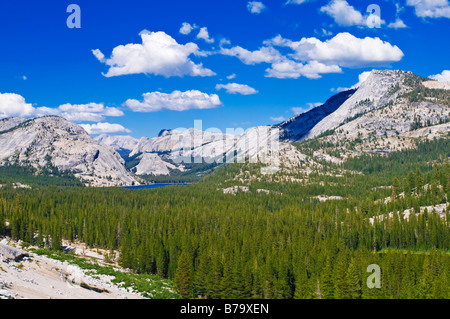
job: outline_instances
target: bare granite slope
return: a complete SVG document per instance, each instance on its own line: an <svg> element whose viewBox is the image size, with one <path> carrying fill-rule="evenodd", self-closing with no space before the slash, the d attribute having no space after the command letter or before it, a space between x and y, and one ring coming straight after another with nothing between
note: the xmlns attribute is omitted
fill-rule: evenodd
<svg viewBox="0 0 450 319"><path fill-rule="evenodd" d="M15 163L26 165L30 165L36 168L41 168L50 164L60 171L72 171L76 177L80 178L87 184L94 186L108 186L131 185L137 182L124 166L124 161L113 148L95 141L83 128L60 117L52 116L28 120L18 119L9 119L3 122L2 128L7 128L0 131L0 164Z"/></svg>

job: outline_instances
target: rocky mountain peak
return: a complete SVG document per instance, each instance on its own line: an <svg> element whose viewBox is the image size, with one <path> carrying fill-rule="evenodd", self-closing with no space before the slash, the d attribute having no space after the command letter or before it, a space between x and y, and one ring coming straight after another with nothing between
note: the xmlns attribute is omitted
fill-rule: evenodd
<svg viewBox="0 0 450 319"><path fill-rule="evenodd" d="M134 178L124 167L124 161L114 149L95 140L80 126L70 122L63 118L55 116L47 116L28 120L18 119L9 119L3 122L3 127L9 129L0 131L0 164L11 164L30 165L38 169L45 167L50 164L60 171L70 171L77 177L94 186L105 186L130 185L137 182Z"/></svg>

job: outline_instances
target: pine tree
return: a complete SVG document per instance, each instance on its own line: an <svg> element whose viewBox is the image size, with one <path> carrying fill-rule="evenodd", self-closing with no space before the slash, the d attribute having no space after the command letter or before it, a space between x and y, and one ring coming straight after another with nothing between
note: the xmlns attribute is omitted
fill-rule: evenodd
<svg viewBox="0 0 450 319"><path fill-rule="evenodd" d="M176 291L180 294L181 297L185 299L192 298L192 283L191 279L192 269L192 264L189 257L188 253L185 251L183 251L180 256L177 265L177 267L174 278L174 283Z"/></svg>
<svg viewBox="0 0 450 319"><path fill-rule="evenodd" d="M211 260L212 268L207 279L208 284L207 289L208 293L207 293L211 298L215 299L219 299L221 296L221 292L220 290L222 274L221 264L220 260L219 255L217 252L213 252L212 255Z"/></svg>
<svg viewBox="0 0 450 319"><path fill-rule="evenodd" d="M226 254L224 259L223 262L223 277L222 277L220 286L221 288L221 298L224 299L231 298L231 297L233 293L233 272L232 261L228 254Z"/></svg>
<svg viewBox="0 0 450 319"><path fill-rule="evenodd" d="M312 297L311 288L311 282L308 277L308 274L306 270L302 270L296 277L294 298L297 299L309 299Z"/></svg>
<svg viewBox="0 0 450 319"><path fill-rule="evenodd" d="M336 265L334 273L334 298L339 299L349 299L349 289L348 284L347 273L348 267L345 253L340 251L340 254L336 261Z"/></svg>
<svg viewBox="0 0 450 319"><path fill-rule="evenodd" d="M332 299L334 296L334 283L333 272L333 268L330 256L328 256L326 260L326 264L321 273L320 280L320 289L324 299Z"/></svg>
<svg viewBox="0 0 450 319"><path fill-rule="evenodd" d="M361 297L361 282L359 273L358 268L354 259L352 259L349 266L348 271L347 281L348 291L348 297L352 299L360 299Z"/></svg>

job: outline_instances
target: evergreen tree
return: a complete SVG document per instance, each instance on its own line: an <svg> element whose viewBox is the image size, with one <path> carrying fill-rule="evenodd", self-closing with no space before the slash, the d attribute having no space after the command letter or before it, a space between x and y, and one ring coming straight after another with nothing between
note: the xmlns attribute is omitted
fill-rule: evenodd
<svg viewBox="0 0 450 319"><path fill-rule="evenodd" d="M347 275L348 266L346 257L345 252L341 252L338 257L336 263L334 274L334 298L339 299L349 299L349 291Z"/></svg>
<svg viewBox="0 0 450 319"><path fill-rule="evenodd" d="M349 266L348 271L347 281L348 293L348 297L352 299L360 299L361 297L361 283L360 276L356 262L354 259L352 259Z"/></svg>
<svg viewBox="0 0 450 319"><path fill-rule="evenodd" d="M334 298L334 292L335 290L334 285L333 268L331 258L330 256L327 256L325 267L323 269L320 276L320 290L324 299L330 299Z"/></svg>
<svg viewBox="0 0 450 319"><path fill-rule="evenodd" d="M177 267L174 279L174 283L176 291L180 294L182 298L186 299L188 298L192 298L192 282L191 278L192 274L192 264L189 256L187 252L183 251L180 256L177 265Z"/></svg>

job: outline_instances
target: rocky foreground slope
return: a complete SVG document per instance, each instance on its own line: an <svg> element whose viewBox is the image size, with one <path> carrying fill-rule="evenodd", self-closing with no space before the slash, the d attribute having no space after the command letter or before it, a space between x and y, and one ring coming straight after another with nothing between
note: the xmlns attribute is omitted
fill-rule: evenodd
<svg viewBox="0 0 450 319"><path fill-rule="evenodd" d="M141 295L112 283L110 276L100 275L94 275L76 265L31 253L13 245L16 244L5 239L0 242L0 299L144 299Z"/></svg>

